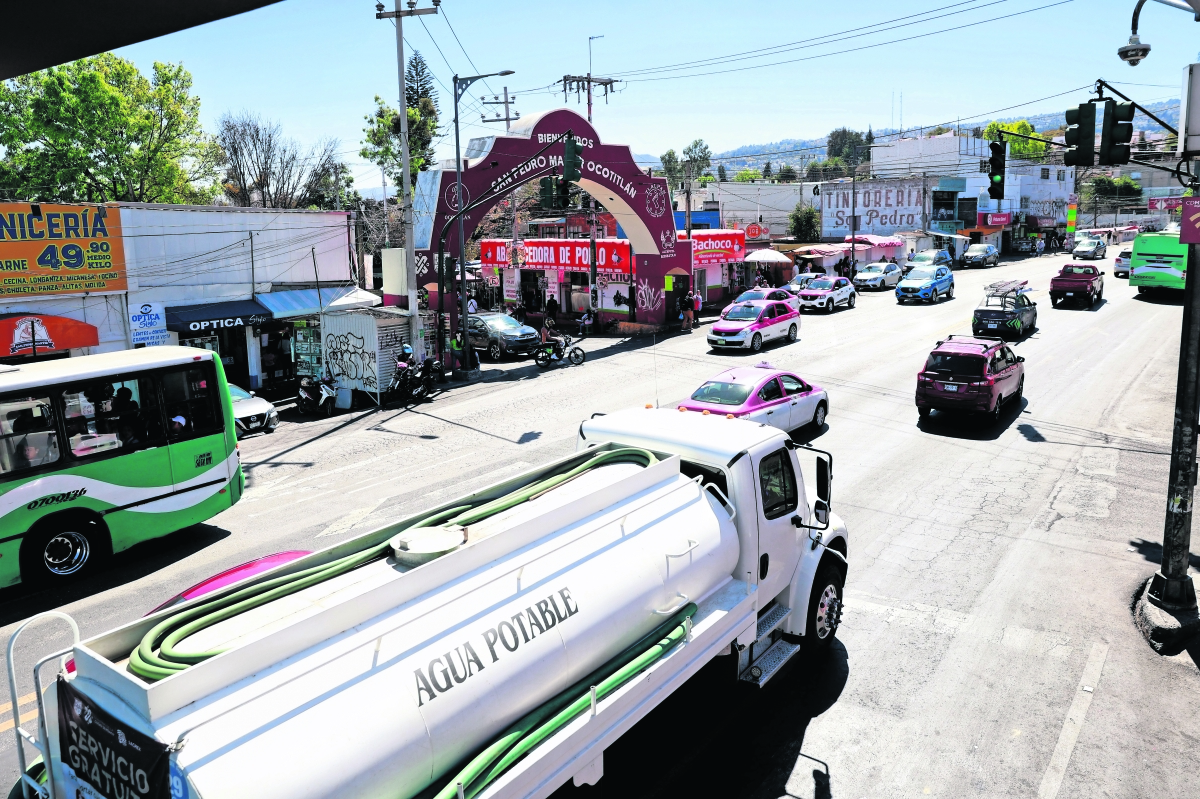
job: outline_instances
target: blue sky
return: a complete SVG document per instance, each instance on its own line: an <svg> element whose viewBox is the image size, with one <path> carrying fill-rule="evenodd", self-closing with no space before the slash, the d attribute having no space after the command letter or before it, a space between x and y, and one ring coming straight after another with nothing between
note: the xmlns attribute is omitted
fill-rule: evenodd
<svg viewBox="0 0 1200 799"><path fill-rule="evenodd" d="M515 75L477 84L463 116L463 139L503 130L503 124L479 124L478 94L519 89L517 110L527 113L563 105L563 94L544 88L567 73L586 73L589 35L604 35L593 43L594 73L627 78L607 103L597 105L595 123L604 141L630 144L635 152L658 154L703 137L716 152L746 144L820 136L835 127L898 126L902 93L904 127L937 124L1022 104L1089 84L1098 77L1131 83L1120 88L1143 102L1178 98L1182 66L1198 57L1200 26L1185 13L1151 1L1142 11L1140 33L1154 50L1136 69L1119 61L1114 51L1128 39L1133 0L859 0L855 2L600 2L444 0L443 14L405 23L405 39L423 54L436 76L448 86L451 75L514 69ZM287 134L305 143L336 137L362 189L380 186L379 172L357 157L364 115L372 109L374 95L397 98L395 31L391 23L374 19L374 0L285 0L268 8L118 50L147 71L154 60L181 62L192 72L208 130L224 111L248 109L281 122ZM996 113L996 117L1059 110L1088 98L1085 90ZM741 54L740 59L668 72L630 72ZM450 132L449 91L441 91L444 132ZM438 152L451 157L453 140L447 136Z"/></svg>

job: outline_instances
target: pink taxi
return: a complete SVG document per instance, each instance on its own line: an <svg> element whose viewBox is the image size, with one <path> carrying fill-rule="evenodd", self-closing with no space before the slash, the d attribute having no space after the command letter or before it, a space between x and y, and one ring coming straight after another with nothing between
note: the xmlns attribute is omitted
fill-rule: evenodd
<svg viewBox="0 0 1200 799"><path fill-rule="evenodd" d="M801 318L797 309L784 302L773 300L752 300L731 305L721 319L714 323L710 329L707 339L711 349L734 348L748 348L755 352L760 351L765 341L783 339L793 343L799 336Z"/></svg>
<svg viewBox="0 0 1200 799"><path fill-rule="evenodd" d="M682 410L732 416L773 426L788 431L810 424L819 429L825 422L829 405L827 394L823 388L808 383L793 373L777 369L763 361L756 366L731 368L718 374L704 384L687 400L677 406Z"/></svg>

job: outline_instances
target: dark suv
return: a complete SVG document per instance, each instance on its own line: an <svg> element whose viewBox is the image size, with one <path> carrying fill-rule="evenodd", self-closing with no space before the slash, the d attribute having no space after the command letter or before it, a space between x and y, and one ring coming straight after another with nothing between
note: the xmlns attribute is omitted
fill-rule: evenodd
<svg viewBox="0 0 1200 799"><path fill-rule="evenodd" d="M540 342L540 336L534 328L521 324L514 318L506 314L494 312L487 312L469 316L468 329L472 347L477 351L484 350L493 361L499 361L506 355L521 355L531 353Z"/></svg>
<svg viewBox="0 0 1200 799"><path fill-rule="evenodd" d="M974 312L972 320L973 335L989 335L1016 338L1032 334L1037 324L1037 312L1036 303L1029 299L1028 281L1014 280L994 283L985 287L985 296Z"/></svg>
<svg viewBox="0 0 1200 799"><path fill-rule="evenodd" d="M1019 402L1023 394L1024 358L1015 355L1001 338L952 335L948 339L938 342L918 376L915 400L921 419L926 418L932 410L958 410L988 414L993 421L999 420L1003 405L1011 400Z"/></svg>

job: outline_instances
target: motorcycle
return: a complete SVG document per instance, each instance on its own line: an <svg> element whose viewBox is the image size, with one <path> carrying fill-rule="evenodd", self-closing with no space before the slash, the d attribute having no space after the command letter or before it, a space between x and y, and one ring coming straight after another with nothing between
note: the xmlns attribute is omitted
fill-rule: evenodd
<svg viewBox="0 0 1200 799"><path fill-rule="evenodd" d="M404 402L421 400L433 393L437 379L433 358L426 358L419 368L410 348L406 345L403 351L404 358L397 357L393 376L384 394L383 404L387 405L397 400Z"/></svg>
<svg viewBox="0 0 1200 799"><path fill-rule="evenodd" d="M535 362L540 369L549 366L554 359L560 360L567 359L574 365L581 365L584 361L586 356L584 351L578 346L572 346L572 340L569 335L563 334L560 340L541 345L535 352Z"/></svg>
<svg viewBox="0 0 1200 799"><path fill-rule="evenodd" d="M332 377L326 377L315 380L306 376L300 382L297 401L297 408L302 414L311 415L323 414L328 417L332 415L334 411L338 389L337 380Z"/></svg>

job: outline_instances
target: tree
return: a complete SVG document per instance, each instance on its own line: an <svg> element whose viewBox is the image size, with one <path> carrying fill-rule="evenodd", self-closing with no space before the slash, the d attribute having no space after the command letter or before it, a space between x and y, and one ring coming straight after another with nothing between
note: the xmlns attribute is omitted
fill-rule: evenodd
<svg viewBox="0 0 1200 799"><path fill-rule="evenodd" d="M682 161L687 164L691 175L696 176L700 175L710 167L712 153L707 144L701 139L697 139L682 150Z"/></svg>
<svg viewBox="0 0 1200 799"><path fill-rule="evenodd" d="M762 178L762 174L759 170L748 167L744 167L735 174L734 179L735 182L751 182Z"/></svg>
<svg viewBox="0 0 1200 799"><path fill-rule="evenodd" d="M323 198L338 195L338 186L347 167L336 159L338 140L326 139L305 150L295 141L284 137L279 123L264 119L248 111L235 115L227 113L219 120L217 138L226 154L224 188L226 196L234 205L247 207L292 208L320 207Z"/></svg>
<svg viewBox="0 0 1200 799"><path fill-rule="evenodd" d="M0 191L22 199L101 202L119 200L166 203L210 203L217 193L221 151L211 136L204 134L199 119L200 101L192 92L192 76L182 65L156 62L148 79L132 63L111 53L102 54L0 83Z"/></svg>
<svg viewBox="0 0 1200 799"><path fill-rule="evenodd" d="M1081 207L1087 210L1102 210L1124 205L1139 204L1142 197L1142 187L1130 177L1113 178L1105 175L1097 175L1084 185L1081 198Z"/></svg>
<svg viewBox="0 0 1200 799"><path fill-rule="evenodd" d="M806 170L805 179L812 182L842 178L850 175L848 164L840 157L835 156L822 161L815 161L809 164Z"/></svg>
<svg viewBox="0 0 1200 799"><path fill-rule="evenodd" d="M819 242L821 238L821 218L819 210L810 205L806 205L803 201L798 203L789 216L789 235L796 239L798 243L812 243Z"/></svg>
<svg viewBox="0 0 1200 799"><path fill-rule="evenodd" d="M706 187L710 184L715 180L711 172L706 172L698 178L699 183L701 187Z"/></svg>
<svg viewBox="0 0 1200 799"><path fill-rule="evenodd" d="M725 167L723 164L719 164L717 171L717 178L719 182L727 182L727 175Z"/></svg>
<svg viewBox="0 0 1200 799"><path fill-rule="evenodd" d="M1043 155L1047 149L1047 145L1041 142L1015 137L1002 137L1000 131L1008 131L1026 136L1033 136L1036 132L1035 128L1026 120L1020 120L1014 123L1006 123L990 122L985 129L983 138L990 141L1007 141L1009 155L1013 157L1025 157Z"/></svg>
<svg viewBox="0 0 1200 799"><path fill-rule="evenodd" d="M385 170L393 185L401 185L403 165L398 111L376 96L374 112L364 117L368 124L363 130L364 135L360 156ZM437 133L438 116L432 98L420 97L416 106L407 108L411 179L415 182L417 173L428 169L435 160L433 141Z"/></svg>
<svg viewBox="0 0 1200 799"><path fill-rule="evenodd" d="M778 180L783 183L790 183L796 181L798 177L796 170L791 164L784 164L780 169L778 175Z"/></svg>
<svg viewBox="0 0 1200 799"><path fill-rule="evenodd" d="M659 157L662 164L662 170L667 180L671 190L675 190L682 179L683 171L679 157L673 149L669 149Z"/></svg>
<svg viewBox="0 0 1200 799"><path fill-rule="evenodd" d="M840 158L848 161L855 158L855 147L864 144L864 139L861 133L843 127L832 131L827 135L826 154L827 159Z"/></svg>
<svg viewBox="0 0 1200 799"><path fill-rule="evenodd" d="M765 164L762 170L762 176L765 180L772 176L772 168L771 163L768 159Z"/></svg>
<svg viewBox="0 0 1200 799"><path fill-rule="evenodd" d="M438 95L434 83L434 77L420 53L414 50L413 54L408 60L405 72L405 103L408 108L420 109L420 98L428 98L433 108L433 117L441 116L438 109Z"/></svg>

